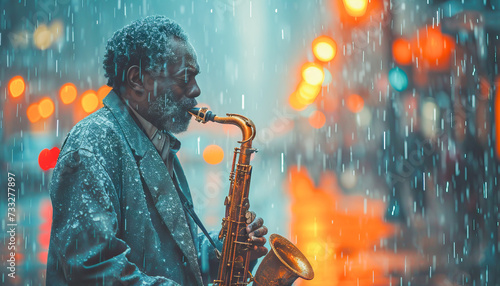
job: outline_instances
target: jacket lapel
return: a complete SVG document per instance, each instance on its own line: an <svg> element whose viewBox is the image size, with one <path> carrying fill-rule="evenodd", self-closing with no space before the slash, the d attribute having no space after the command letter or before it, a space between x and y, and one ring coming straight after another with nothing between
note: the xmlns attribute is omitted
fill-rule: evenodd
<svg viewBox="0 0 500 286"><path fill-rule="evenodd" d="M196 277L198 284L202 285L201 272L198 264L197 253L187 220L186 216L176 189L166 167L151 141L147 138L143 131L139 128L130 115L125 105L114 91L113 89L106 97L103 102L117 120L122 130L129 145L133 151L136 158L141 175L152 197L156 208L162 219L172 235L175 241L187 259L190 266Z"/></svg>

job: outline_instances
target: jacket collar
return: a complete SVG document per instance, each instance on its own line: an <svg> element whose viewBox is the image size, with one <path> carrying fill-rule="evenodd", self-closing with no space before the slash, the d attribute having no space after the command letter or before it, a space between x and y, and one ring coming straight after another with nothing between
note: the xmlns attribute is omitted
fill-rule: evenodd
<svg viewBox="0 0 500 286"><path fill-rule="evenodd" d="M156 208L162 219L171 233L175 241L187 259L190 266L196 277L198 284L202 285L201 273L197 258L197 253L184 210L181 203L178 193L165 165L153 144L147 137L130 115L126 105L119 97L113 89L103 101L104 105L109 109L118 122L127 142L134 153L142 177L152 197Z"/></svg>

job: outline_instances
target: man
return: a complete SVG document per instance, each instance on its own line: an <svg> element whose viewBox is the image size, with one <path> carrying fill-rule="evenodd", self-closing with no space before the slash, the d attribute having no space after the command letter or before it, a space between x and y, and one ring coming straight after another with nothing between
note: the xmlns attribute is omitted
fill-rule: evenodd
<svg viewBox="0 0 500 286"><path fill-rule="evenodd" d="M66 137L51 181L50 192L53 208L53 220L47 268L47 285L203 285L215 278L218 265L212 246L207 246L207 239L197 233L197 227L190 213L184 208L193 202L181 165L175 155L181 144L172 134L187 130L190 119L187 109L194 107L200 91L195 78L199 71L196 54L185 33L178 24L163 16L152 16L135 22L116 32L108 42L104 63L108 85L114 87L104 100L104 107L78 123ZM261 218L255 219L246 229L255 246L251 253L253 263L267 252L264 235L268 232ZM211 236L222 248L214 232Z"/></svg>

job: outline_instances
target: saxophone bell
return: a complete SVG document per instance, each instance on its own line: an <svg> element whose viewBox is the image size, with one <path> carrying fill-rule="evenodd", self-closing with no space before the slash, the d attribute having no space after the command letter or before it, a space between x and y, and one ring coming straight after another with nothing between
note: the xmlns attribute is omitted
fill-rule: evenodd
<svg viewBox="0 0 500 286"><path fill-rule="evenodd" d="M295 245L285 238L277 234L271 234L269 241L271 248L269 252L264 258L256 272L253 285L258 286L290 286L298 277L306 280L310 280L314 278L314 271L308 260L305 256Z"/></svg>

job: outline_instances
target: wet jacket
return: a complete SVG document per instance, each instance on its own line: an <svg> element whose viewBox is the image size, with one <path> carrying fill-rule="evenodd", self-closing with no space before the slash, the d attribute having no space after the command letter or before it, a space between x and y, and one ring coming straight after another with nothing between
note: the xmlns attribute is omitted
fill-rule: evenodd
<svg viewBox="0 0 500 286"><path fill-rule="evenodd" d="M104 107L79 122L67 136L61 150L50 185L50 193L53 209L53 219L47 267L47 285L201 285L208 279L208 273L216 273L217 263L212 248L203 237L198 237L196 225L183 209L177 191L164 163L154 146L133 119L118 95L112 90L104 100ZM181 165L175 156L174 169L181 189L188 199L192 199Z"/></svg>

